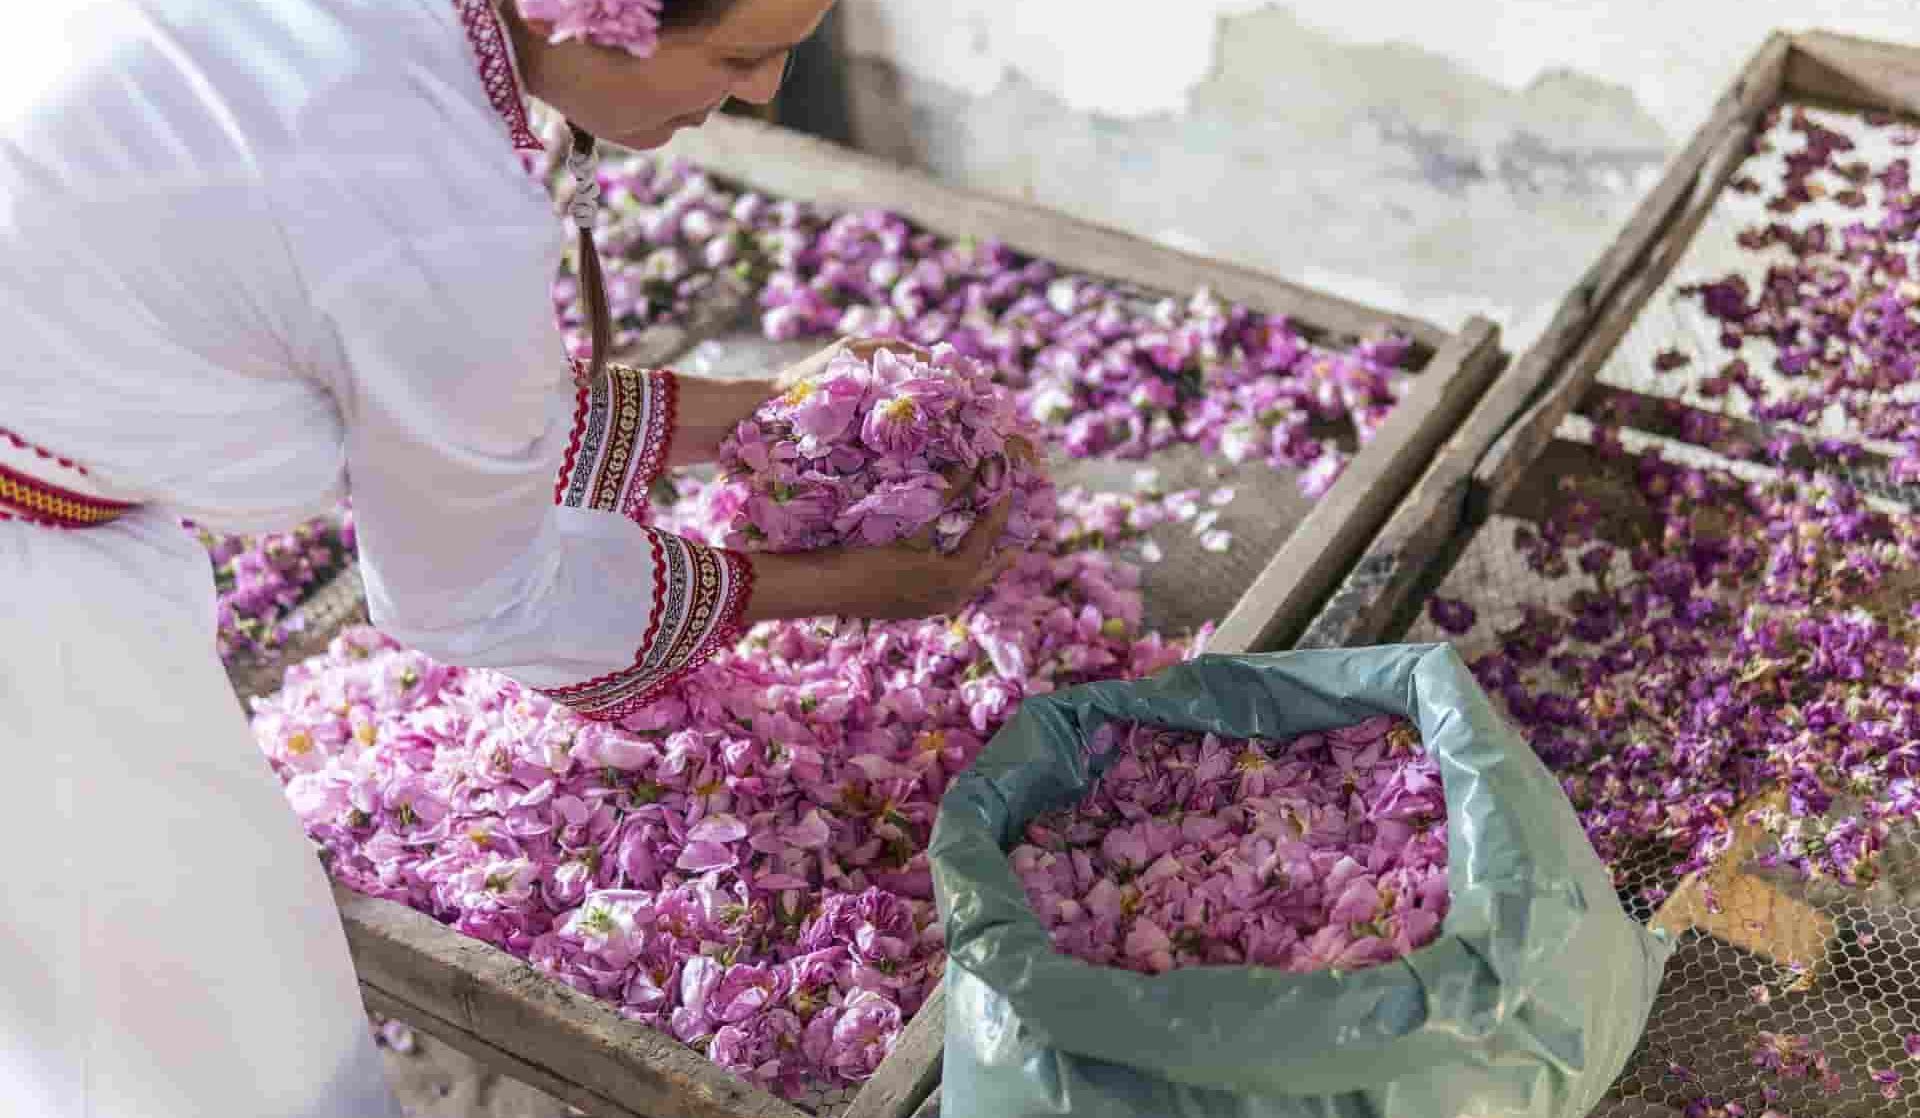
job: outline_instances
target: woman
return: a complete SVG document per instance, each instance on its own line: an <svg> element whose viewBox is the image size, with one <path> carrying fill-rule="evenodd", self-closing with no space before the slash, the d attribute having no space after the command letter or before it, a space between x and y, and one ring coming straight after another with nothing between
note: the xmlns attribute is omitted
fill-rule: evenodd
<svg viewBox="0 0 1920 1118"><path fill-rule="evenodd" d="M984 522L961 554L943 559L914 546L830 555L746 558L649 531L628 518L661 466L703 458L775 385L721 385L590 364L577 394L552 321L547 289L565 238L514 150L533 148L519 82L587 132L646 148L701 120L730 95L762 103L774 96L787 51L815 27L831 0L670 0L653 29L657 0L520 0L525 9L497 11L487 0L72 0L30 17L56 26L0 42L0 72L17 86L0 109L0 327L10 368L0 395L1 728L14 788L0 830L16 861L0 882L0 1110L34 1118L365 1118L396 1113L362 1017L353 973L324 879L256 746L214 655L210 564L179 518L239 532L284 526L352 493L373 620L401 640L453 663L499 669L594 718L619 718L751 620L831 613L893 618L946 612L993 576L984 551L1003 519Z"/></svg>

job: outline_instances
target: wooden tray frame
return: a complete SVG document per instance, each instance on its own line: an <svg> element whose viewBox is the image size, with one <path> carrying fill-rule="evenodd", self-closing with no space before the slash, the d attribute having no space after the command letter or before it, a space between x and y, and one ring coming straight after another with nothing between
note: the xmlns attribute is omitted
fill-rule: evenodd
<svg viewBox="0 0 1920 1118"><path fill-rule="evenodd" d="M1598 482L1616 535L1627 538L1652 519L1618 465L1556 432L1568 417L1631 413L1628 427L1646 434L1681 440L1684 403L1598 383L1601 371L1652 295L1660 290L1743 159L1768 108L1782 101L1920 117L1920 50L1821 31L1773 34L1758 48L1625 227L1560 305L1549 327L1488 392L1396 510L1299 642L1302 647L1350 647L1401 636L1473 538L1495 512L1539 521L1559 499L1558 479L1572 475ZM1833 921L1745 872L1738 858L1681 882L1651 921L1670 932L1708 934L1765 957L1816 965L1834 931ZM1725 899L1739 894L1742 909L1770 912L1763 929L1740 923L1700 899L1706 886ZM1754 423L1717 417L1723 428L1756 440L1767 433ZM1736 850L1749 850L1758 839L1743 828L1736 835Z"/></svg>
<svg viewBox="0 0 1920 1118"><path fill-rule="evenodd" d="M1183 294L1201 286L1267 314L1284 314L1311 340L1340 346L1392 328L1413 340L1414 387L1372 441L1366 445L1223 619L1212 649L1243 652L1285 646L1293 640L1435 453L1505 366L1497 325L1475 316L1453 334L1419 320L1370 308L1240 267L1172 249L1021 202L944 185L920 173L758 121L721 116L683 135L665 154L690 158L718 177L750 189L834 206L891 209L934 233L995 239L1068 270L1147 289ZM336 887L335 894L367 1004L598 1118L805 1118L805 1112L739 1080L664 1035L646 1029L494 947L469 939L416 911ZM936 990L846 1113L847 1118L909 1118L938 1084L945 1015L943 995ZM705 308L692 327L660 327L623 359L664 365L743 317L747 307Z"/></svg>

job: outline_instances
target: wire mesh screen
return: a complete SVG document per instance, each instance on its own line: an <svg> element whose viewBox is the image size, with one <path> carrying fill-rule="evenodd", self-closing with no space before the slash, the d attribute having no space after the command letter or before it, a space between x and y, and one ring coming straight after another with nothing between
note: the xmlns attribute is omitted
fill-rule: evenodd
<svg viewBox="0 0 1920 1118"><path fill-rule="evenodd" d="M841 1118L845 1113L859 1093L858 1088L849 1086L824 1084L809 1087L801 1097L792 1101L801 1109L824 1118Z"/></svg>
<svg viewBox="0 0 1920 1118"><path fill-rule="evenodd" d="M1871 885L1851 886L1758 865L1771 841L1739 824L1746 811L1736 808L1734 846L1718 865L1692 879L1676 876L1680 852L1655 848L1632 849L1612 861L1618 897L1633 918L1669 930L1677 944L1641 1044L1596 1114L1612 1118L1762 1118L1879 1118L1920 1113L1920 1060L1908 1054L1909 1037L1920 1050L1920 837L1909 824L1892 829ZM1467 634L1451 637L1423 613L1405 635L1411 641L1451 640L1469 661L1495 648L1496 634L1521 622L1526 606L1562 607L1587 580L1577 574L1555 580L1534 572L1511 544L1519 519L1496 515L1473 536L1436 593L1472 604L1478 619ZM1837 800L1836 816L1851 806Z"/></svg>

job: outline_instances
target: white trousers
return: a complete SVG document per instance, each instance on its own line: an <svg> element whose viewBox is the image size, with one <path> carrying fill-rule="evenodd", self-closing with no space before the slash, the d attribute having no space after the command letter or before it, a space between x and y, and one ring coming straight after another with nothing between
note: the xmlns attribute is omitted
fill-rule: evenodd
<svg viewBox="0 0 1920 1118"><path fill-rule="evenodd" d="M394 1118L399 1114L365 1021L346 944L324 875L251 734L214 652L212 572L197 542L165 515L144 510L107 527L66 532L0 521L0 858L0 1114L18 1118Z"/></svg>

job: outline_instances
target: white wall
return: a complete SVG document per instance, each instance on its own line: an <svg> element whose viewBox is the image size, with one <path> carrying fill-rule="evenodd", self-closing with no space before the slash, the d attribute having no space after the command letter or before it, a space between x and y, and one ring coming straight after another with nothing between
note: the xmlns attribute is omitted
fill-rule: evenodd
<svg viewBox="0 0 1920 1118"><path fill-rule="evenodd" d="M851 0L842 1L849 50L887 58L912 73L977 95L989 92L1014 71L1081 111L1124 117L1184 109L1186 96L1212 69L1220 16L1282 6L1315 29L1352 44L1407 43L1443 56L1484 77L1518 90L1546 71L1569 69L1627 87L1654 116L1684 132L1744 57L1771 30L1816 27L1879 38L1920 42L1920 4L1908 0L1329 0Z"/></svg>
<svg viewBox="0 0 1920 1118"><path fill-rule="evenodd" d="M1920 44L1920 0L1286 0L842 0L843 43L853 57L856 128L862 146L917 162L956 181L1027 196L1172 242L1208 250L1452 325L1469 310L1491 313L1524 337L1600 247L1768 30L1816 27Z"/></svg>

